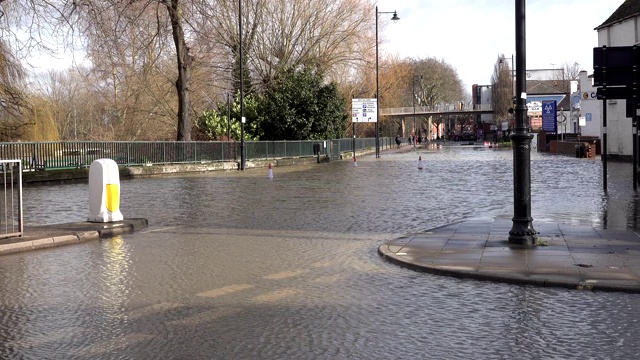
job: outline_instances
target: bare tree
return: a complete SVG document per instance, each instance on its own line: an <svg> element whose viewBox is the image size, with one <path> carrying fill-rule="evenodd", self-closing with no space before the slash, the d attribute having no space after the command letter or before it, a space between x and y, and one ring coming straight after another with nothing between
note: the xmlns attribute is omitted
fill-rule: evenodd
<svg viewBox="0 0 640 360"><path fill-rule="evenodd" d="M555 69L553 80L557 80L561 85L561 91L568 93L570 90L570 85L571 81L578 79L580 73L583 69L581 65L577 62L569 63L565 62L560 69Z"/></svg>
<svg viewBox="0 0 640 360"><path fill-rule="evenodd" d="M510 117L509 109L513 107L513 96L514 88L512 70L503 53L498 58L494 66L494 72L491 78L492 88L492 103L494 123L497 125Z"/></svg>
<svg viewBox="0 0 640 360"><path fill-rule="evenodd" d="M95 109L102 108L104 112L95 124L112 137L138 139L160 135L159 129L167 129L171 117L179 119L172 126L177 140L190 140L191 115L200 108L205 108L219 100L220 93L228 93L239 86L239 66L238 1L234 0L38 0L13 1L0 0L0 12L10 9L11 17L1 29L13 30L12 45L26 60L33 50L48 51L56 47L46 40L64 38L70 49L82 48L90 62L90 67L82 70L83 81L92 84L81 89L97 99ZM246 55L242 63L246 68L244 81L265 86L283 70L311 65L323 70L332 79L343 80L355 76L354 68L368 66L369 73L374 64L370 61L374 45L374 5L367 0L319 0L310 2L301 0L255 0L243 4L243 45ZM65 137L71 136L67 122L63 127ZM168 93L167 83L175 87L172 95ZM83 134L95 138L95 134Z"/></svg>
<svg viewBox="0 0 640 360"><path fill-rule="evenodd" d="M465 92L461 81L455 68L443 60L435 58L428 58L412 60L413 74L421 75L416 86L418 99L420 104L426 106L434 106L442 104L450 104L457 103L465 98ZM411 85L410 80L406 84Z"/></svg>
<svg viewBox="0 0 640 360"><path fill-rule="evenodd" d="M31 110L28 101L24 86L25 71L13 54L10 48L6 46L5 42L0 39L0 138L4 140L12 140L20 138L24 127L28 125L34 124L23 115L27 112Z"/></svg>
<svg viewBox="0 0 640 360"><path fill-rule="evenodd" d="M180 0L132 0L128 1L110 0L29 0L16 5L19 14L25 14L32 21L28 22L17 20L22 32L29 34L27 44L46 49L41 32L42 28L51 30L46 36L62 36L66 30L78 35L73 39L85 41L87 56L95 65L108 71L108 62L111 66L109 83L113 90L114 105L120 105L120 86L124 78L128 80L130 73L121 70L127 66L139 74L156 67L161 53L165 50L169 33L173 39L173 52L176 57L175 68L175 85L177 100L177 140L189 142L191 133L190 80L193 58L187 45L187 37L183 24L184 18L189 11ZM114 118L122 123L127 117L115 106Z"/></svg>
<svg viewBox="0 0 640 360"><path fill-rule="evenodd" d="M265 85L285 70L311 64L325 73L332 75L344 68L352 67L357 63L363 63L362 52L366 49L373 49L374 45L373 35L375 14L372 4L364 0L318 0L314 1L294 0L255 0L243 6L243 48L245 52L247 69L253 74L255 85ZM227 70L227 76L237 74L227 65L234 63L238 66L237 58L239 46L237 1L229 0L217 0L214 7L209 0L196 1L199 16L193 18L194 23L192 27L204 39L210 40L207 44L200 43L202 51L209 54L222 51L226 52L226 57L218 57L218 68Z"/></svg>

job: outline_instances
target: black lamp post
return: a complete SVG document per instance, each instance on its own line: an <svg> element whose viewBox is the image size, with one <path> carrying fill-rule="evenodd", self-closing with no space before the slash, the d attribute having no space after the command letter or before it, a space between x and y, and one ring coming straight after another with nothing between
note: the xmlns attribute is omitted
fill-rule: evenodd
<svg viewBox="0 0 640 360"><path fill-rule="evenodd" d="M416 147L416 143L415 138L417 135L416 120L415 95L415 84L416 80L421 79L422 79L422 75L418 76L419 75L415 75L413 76L412 87L413 87L412 94L413 115L414 125L414 140L413 138L414 146L414 150Z"/></svg>
<svg viewBox="0 0 640 360"><path fill-rule="evenodd" d="M514 194L514 215L512 219L513 225L509 233L508 244L533 245L537 239L536 232L533 227L531 213L531 174L530 153L532 136L529 131L526 121L527 117L526 96L526 71L525 0L516 0L515 10L516 56L516 93L515 122L515 132L510 136L513 144Z"/></svg>
<svg viewBox="0 0 640 360"><path fill-rule="evenodd" d="M227 93L227 118L228 122L227 127L227 141L231 141L230 134L230 124L231 106L231 102L230 97L231 99L231 92Z"/></svg>
<svg viewBox="0 0 640 360"><path fill-rule="evenodd" d="M245 145L244 126L245 122L244 111L244 85L243 62L243 55L242 32L242 0L238 0L239 8L239 63L240 91L240 100L241 134L241 143L240 147L241 153L241 157L240 170L245 170Z"/></svg>
<svg viewBox="0 0 640 360"><path fill-rule="evenodd" d="M375 46L376 52L376 112L375 135L376 158L380 158L379 133L379 114L380 110L379 105L379 64L378 57L379 59L378 48L378 14L393 14L391 20L396 22L400 19L397 15L397 11L391 12L379 12L377 5L375 10L376 12L375 31L376 39L375 37L376 42Z"/></svg>

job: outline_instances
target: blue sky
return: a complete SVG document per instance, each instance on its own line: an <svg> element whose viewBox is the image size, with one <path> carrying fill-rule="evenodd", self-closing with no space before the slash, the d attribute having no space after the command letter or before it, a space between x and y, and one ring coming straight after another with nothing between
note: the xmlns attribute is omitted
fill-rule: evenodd
<svg viewBox="0 0 640 360"><path fill-rule="evenodd" d="M386 21L378 36L385 42L380 45L380 53L419 58L434 57L443 59L456 68L461 79L470 92L471 84L488 84L498 55L503 54L510 59L515 53L515 0L378 0L379 12L396 11L401 19L396 24L382 19L392 15L380 14L380 22ZM594 28L601 25L625 0L526 0L526 13L527 69L548 69L561 67L563 63L577 62L588 72L592 73L592 51L597 45L597 33Z"/></svg>

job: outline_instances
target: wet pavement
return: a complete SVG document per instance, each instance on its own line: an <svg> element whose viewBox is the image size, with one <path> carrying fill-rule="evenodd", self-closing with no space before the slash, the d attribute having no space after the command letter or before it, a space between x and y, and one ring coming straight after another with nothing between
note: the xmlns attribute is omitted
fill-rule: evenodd
<svg viewBox="0 0 640 360"><path fill-rule="evenodd" d="M640 293L640 237L635 231L620 229L607 229L551 222L535 223L539 246L509 245L505 238L512 226L511 219L491 219L475 219L437 228L428 232L411 235L393 240L379 247L379 254L390 261L413 269L437 274L516 284L571 288L585 290L618 291Z"/></svg>

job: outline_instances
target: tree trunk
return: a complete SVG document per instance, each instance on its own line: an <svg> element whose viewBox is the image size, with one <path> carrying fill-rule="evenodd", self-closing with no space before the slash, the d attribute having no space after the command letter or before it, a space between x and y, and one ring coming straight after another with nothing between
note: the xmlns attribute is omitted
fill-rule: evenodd
<svg viewBox="0 0 640 360"><path fill-rule="evenodd" d="M181 21L181 13L179 0L165 0L171 23L173 37L176 48L178 71L178 77L176 81L176 87L178 98L178 118L177 141L190 141L192 124L189 111L190 105L190 85L191 69L193 58L189 53L189 49L186 44L183 27Z"/></svg>

